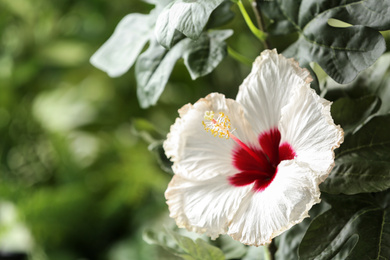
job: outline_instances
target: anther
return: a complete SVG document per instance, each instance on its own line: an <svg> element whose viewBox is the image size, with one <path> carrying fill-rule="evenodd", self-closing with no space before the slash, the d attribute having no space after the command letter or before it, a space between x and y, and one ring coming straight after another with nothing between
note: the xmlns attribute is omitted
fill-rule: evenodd
<svg viewBox="0 0 390 260"><path fill-rule="evenodd" d="M222 112L218 112L219 115L217 119L213 119L215 115L213 111L206 111L204 117L205 120L210 120L206 124L203 120L202 122L204 129L208 132L210 131L212 135L217 136L221 138L232 139L255 159L259 162L262 163L262 161L257 154L238 138L234 135L232 134L231 127L230 119Z"/></svg>

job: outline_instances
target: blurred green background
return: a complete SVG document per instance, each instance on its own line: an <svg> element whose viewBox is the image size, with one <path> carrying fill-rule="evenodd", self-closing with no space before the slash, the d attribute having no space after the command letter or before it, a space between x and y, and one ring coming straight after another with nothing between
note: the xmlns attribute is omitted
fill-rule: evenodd
<svg viewBox="0 0 390 260"><path fill-rule="evenodd" d="M163 193L172 175L160 169L156 155L152 152L153 142L164 139L177 114L176 110L186 103L193 102L213 91L223 92L229 97L234 97L241 82L250 69L239 64L231 58L226 58L212 75L192 81L182 62L177 64L169 82L157 106L144 110L140 109L136 96L136 85L133 68L121 78L110 78L89 63L89 57L107 40L120 20L130 12L148 13L152 6L139 0L93 0L85 1L63 0L1 0L0 5L0 237L0 258L5 259L8 253L27 253L31 259L157 259L158 249L145 243L142 239L142 232L145 227L165 224L168 214ZM240 37L235 36L228 42L231 46L249 57L254 58L261 51L261 46L246 28L241 18L236 16L229 26L240 27Z"/></svg>

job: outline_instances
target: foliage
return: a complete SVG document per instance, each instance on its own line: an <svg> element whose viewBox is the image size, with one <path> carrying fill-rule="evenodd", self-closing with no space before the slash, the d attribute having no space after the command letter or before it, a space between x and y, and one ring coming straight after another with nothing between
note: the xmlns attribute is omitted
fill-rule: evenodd
<svg viewBox="0 0 390 260"><path fill-rule="evenodd" d="M3 251L18 254L25 253L32 259L239 259L247 260L284 259L390 259L389 195L390 191L390 142L388 131L390 124L390 54L384 52L389 44L390 6L386 0L341 1L285 0L261 1L198 0L92 1L82 2L61 0L54 3L48 0L5 0L0 3L0 88L0 131L2 138L0 145L0 259ZM170 177L170 163L164 155L161 145L180 107L186 103L195 101L211 92L221 92L232 98L236 93L239 85L250 70L249 65L263 48L276 48L285 55L296 59L319 80L312 85L320 95L334 102L331 109L332 117L345 131L344 145L335 150L335 167L321 187L323 202L311 210L309 218L279 236L270 247L247 247L223 235L215 241L180 230L154 228L171 222L159 217L167 215L163 194ZM92 64L113 78L92 67L88 57Z"/></svg>
<svg viewBox="0 0 390 260"><path fill-rule="evenodd" d="M210 26L223 24L230 20L225 17L232 18L230 10L226 7L232 5L227 1L219 8L223 0L217 0L209 1L203 0L194 2L178 1L156 2L156 6L148 15L130 14L121 20L114 33L106 43L92 56L91 63L105 71L111 76L120 76L131 67L145 44L150 41L149 48L137 58L136 67L137 85L138 89L137 93L141 107L146 108L156 103L162 93L175 64L180 58L184 58L185 64L193 79L209 74L221 61L227 55L225 41L233 32L224 30L203 31L214 10L215 12L210 22ZM126 59L120 59L122 55Z"/></svg>
<svg viewBox="0 0 390 260"><path fill-rule="evenodd" d="M270 27L270 32L277 34L286 34L297 31L299 35L299 39L284 52L289 57L296 57L302 66L307 66L311 62L317 62L331 78L342 84L351 82L359 72L371 66L386 49L384 38L378 31L390 29L390 20L387 14L390 7L389 2L372 0L358 1L321 1L303 0L299 1L278 0L274 1L265 1L260 4L268 17L275 21ZM332 20L338 20L344 22L343 27L333 24Z"/></svg>
<svg viewBox="0 0 390 260"><path fill-rule="evenodd" d="M390 258L388 229L389 231L388 199L389 193L379 193L375 194L368 194L353 196L339 196L335 197L329 196L328 200L333 207L328 211L314 219L304 237L299 248L299 254L302 259L372 259L387 259ZM317 236L323 233L327 234L324 236Z"/></svg>

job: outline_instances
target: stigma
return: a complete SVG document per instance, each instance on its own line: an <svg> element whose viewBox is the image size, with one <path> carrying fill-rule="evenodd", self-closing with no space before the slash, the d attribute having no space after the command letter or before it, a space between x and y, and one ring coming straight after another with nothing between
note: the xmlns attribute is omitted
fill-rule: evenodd
<svg viewBox="0 0 390 260"><path fill-rule="evenodd" d="M219 112L216 120L215 115L213 111L206 111L204 115L204 119L209 121L206 123L202 121L204 127L207 132L211 132L212 135L228 139L230 138L246 151L258 162L262 162L262 159L258 156L254 150L249 147L231 132L235 130L231 130L231 126L230 119L223 112Z"/></svg>

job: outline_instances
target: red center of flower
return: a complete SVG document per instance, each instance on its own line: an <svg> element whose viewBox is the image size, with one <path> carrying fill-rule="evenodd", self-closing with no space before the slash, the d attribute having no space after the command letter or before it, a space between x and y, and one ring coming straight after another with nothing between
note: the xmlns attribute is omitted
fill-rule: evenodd
<svg viewBox="0 0 390 260"><path fill-rule="evenodd" d="M234 186L243 186L255 183L253 187L254 191L262 191L270 185L277 173L279 163L284 160L290 160L294 158L296 154L292 147L287 142L280 144L281 135L277 128L274 128L261 134L258 139L261 148L255 147L250 147L245 145L237 147L233 152L233 166L240 172L228 178L229 182Z"/></svg>

